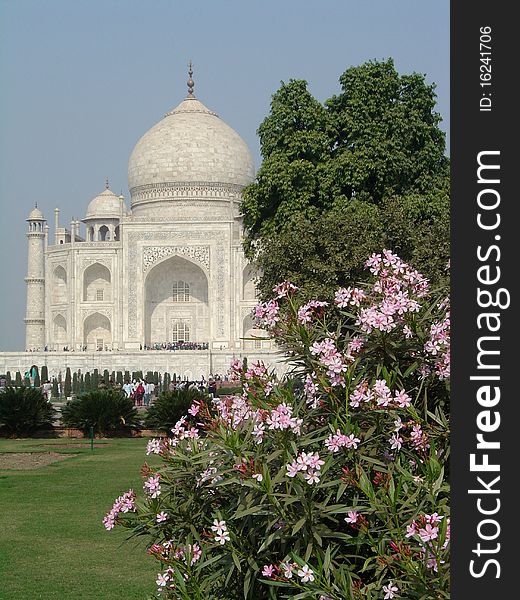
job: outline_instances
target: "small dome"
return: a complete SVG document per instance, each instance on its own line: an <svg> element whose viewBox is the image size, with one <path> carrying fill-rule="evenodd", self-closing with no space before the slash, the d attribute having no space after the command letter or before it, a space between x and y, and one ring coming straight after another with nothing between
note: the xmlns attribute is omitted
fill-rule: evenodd
<svg viewBox="0 0 520 600"><path fill-rule="evenodd" d="M233 186L238 190L252 182L254 177L254 167L251 153L242 138L215 113L210 110L194 97L189 96L173 110L168 113L138 141L130 157L128 176L129 186L132 197L132 208L136 203L139 194L146 193L153 204L161 203L165 197L165 188L190 185Z"/></svg>
<svg viewBox="0 0 520 600"><path fill-rule="evenodd" d="M106 188L103 192L98 195L89 203L84 221L92 219L119 219L121 215L121 199L108 188Z"/></svg>
<svg viewBox="0 0 520 600"><path fill-rule="evenodd" d="M44 221L45 219L43 216L42 212L35 206L31 211L28 216L27 221L34 220Z"/></svg>

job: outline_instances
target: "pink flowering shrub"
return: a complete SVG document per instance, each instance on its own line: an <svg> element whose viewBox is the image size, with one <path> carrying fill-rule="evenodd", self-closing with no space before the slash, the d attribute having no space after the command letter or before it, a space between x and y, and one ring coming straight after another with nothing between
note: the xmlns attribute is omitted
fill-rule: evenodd
<svg viewBox="0 0 520 600"><path fill-rule="evenodd" d="M192 600L294 598L331 599L449 598L449 487L447 476L449 449L449 306L430 291L427 280L388 250L366 261L375 278L371 287L339 289L333 306L317 300L301 306L297 301L297 289L287 281L274 289L276 298L255 308L259 325L269 329L287 356L291 371L281 382L259 362L245 369L239 360L233 361L230 374L242 385L243 394L198 402L175 424L168 437L148 441L147 452L161 457L160 468L144 467L142 501L131 491L118 498L104 520L107 530L119 525L147 538L149 554L157 558L156 598Z"/></svg>

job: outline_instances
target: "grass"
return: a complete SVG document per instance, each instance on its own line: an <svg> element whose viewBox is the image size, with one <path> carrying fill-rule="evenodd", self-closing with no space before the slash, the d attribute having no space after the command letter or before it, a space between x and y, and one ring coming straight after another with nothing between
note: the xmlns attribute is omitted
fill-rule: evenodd
<svg viewBox="0 0 520 600"><path fill-rule="evenodd" d="M0 600L144 600L155 591L155 577L158 571L158 562L145 554L145 539L125 541L129 531L118 528L107 533L102 524L103 515L110 509L115 498L131 487L139 494L143 491L139 470L145 458L146 438L95 441L99 446L91 450L87 439L83 448L65 446L82 440L60 439L30 440L0 440L0 452L35 452L48 451L71 454L75 456L32 470L0 470Z"/></svg>

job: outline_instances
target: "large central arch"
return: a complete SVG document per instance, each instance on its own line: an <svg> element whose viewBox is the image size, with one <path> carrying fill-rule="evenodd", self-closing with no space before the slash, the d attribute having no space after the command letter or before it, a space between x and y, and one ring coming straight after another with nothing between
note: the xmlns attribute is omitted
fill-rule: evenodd
<svg viewBox="0 0 520 600"><path fill-rule="evenodd" d="M167 342L179 341L178 332L182 331L189 332L189 340L183 341L206 342L210 341L210 320L208 288L208 279L203 269L191 261L179 256L173 256L156 265L151 269L145 280L144 299L144 336L145 344L150 345Z"/></svg>

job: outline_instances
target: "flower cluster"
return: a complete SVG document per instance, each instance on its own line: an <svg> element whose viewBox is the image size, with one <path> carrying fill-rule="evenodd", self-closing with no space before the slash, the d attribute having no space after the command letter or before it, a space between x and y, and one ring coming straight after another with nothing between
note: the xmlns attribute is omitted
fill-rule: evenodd
<svg viewBox="0 0 520 600"><path fill-rule="evenodd" d="M304 478L310 486L315 483L319 483L320 479L318 472L325 463L320 457L318 452L310 453L300 452L295 460L291 463L286 465L287 472L287 476L292 478L296 476L299 472L303 472Z"/></svg>
<svg viewBox="0 0 520 600"><path fill-rule="evenodd" d="M135 504L135 495L134 491L130 489L121 496L116 499L111 509L103 519L103 524L107 530L111 530L114 526L119 513L126 513L130 511L135 512L136 509Z"/></svg>
<svg viewBox="0 0 520 600"><path fill-rule="evenodd" d="M262 575L267 578L276 580L285 579L292 579L295 571L302 583L313 582L315 578L314 575L314 571L306 564L301 566L294 562L289 562L285 561L277 565L272 564L264 565L262 571Z"/></svg>
<svg viewBox="0 0 520 600"><path fill-rule="evenodd" d="M450 312L448 308L442 320L432 324L430 328L430 335L429 339L425 344L424 348L427 353L435 357L434 368L440 379L444 379L449 378L450 374ZM446 309L449 303L449 299L447 299L438 307Z"/></svg>
<svg viewBox="0 0 520 600"><path fill-rule="evenodd" d="M336 453L342 448L346 448L348 449L352 448L357 449L360 439L353 434L346 435L341 433L341 432L338 428L335 434L330 434L328 438L324 442L329 452Z"/></svg>
<svg viewBox="0 0 520 600"><path fill-rule="evenodd" d="M160 475L156 474L148 478L144 483L143 488L145 492L149 497L153 499L158 498L161 493L160 479Z"/></svg>
<svg viewBox="0 0 520 600"><path fill-rule="evenodd" d="M153 439L148 441L146 451L146 455L155 454L159 454L164 450L165 446L165 445L162 439L157 439Z"/></svg>
<svg viewBox="0 0 520 600"><path fill-rule="evenodd" d="M288 405L284 402L272 409L270 413L267 414L265 421L269 430L285 430L290 429L298 436L301 432L301 426L304 420L300 418L292 417L293 407Z"/></svg>
<svg viewBox="0 0 520 600"><path fill-rule="evenodd" d="M375 381L374 385L370 389L368 381L364 380L357 385L349 398L350 407L357 408L363 403L367 408L408 408L411 404L411 397L403 390L395 391L393 395L385 379L380 379Z"/></svg>
<svg viewBox="0 0 520 600"><path fill-rule="evenodd" d="M336 291L335 296L335 304L340 308L344 308L350 305L359 307L362 301L366 300L367 296L365 292L359 288L353 287L355 288L350 287L346 288L341 288Z"/></svg>
<svg viewBox="0 0 520 600"><path fill-rule="evenodd" d="M260 303L255 307L254 312L254 317L258 325L262 326L271 327L275 325L280 319L279 312L279 306L276 300L271 300L267 302Z"/></svg>
<svg viewBox="0 0 520 600"><path fill-rule="evenodd" d="M223 546L227 541L230 541L230 538L226 523L224 520L214 519L211 529L215 533L214 540Z"/></svg>
<svg viewBox="0 0 520 600"><path fill-rule="evenodd" d="M320 342L314 342L309 351L314 355L318 356L320 364L327 368L327 375L330 379L332 385L345 385L344 379L342 374L347 370L347 365L343 356L338 350L334 341L330 338L327 338Z"/></svg>
<svg viewBox="0 0 520 600"><path fill-rule="evenodd" d="M306 304L302 306L298 309L297 315L297 319L300 324L304 324L312 322L313 318L322 316L323 312L319 309L322 309L328 305L328 303L323 301L311 300Z"/></svg>
<svg viewBox="0 0 520 600"><path fill-rule="evenodd" d="M389 250L384 250L382 254L373 254L364 265L379 278L373 286L370 294L358 293L354 296L354 291L342 292L339 296L339 303L344 304L343 298L347 298L346 302L360 306L362 302L373 297L373 302L370 306L361 308L356 322L367 335L375 329L384 332L392 331L400 324L406 326L403 320L404 314L416 312L420 309L419 299L427 294L429 287L428 280L417 271L413 269ZM375 295L379 295L379 299L375 301Z"/></svg>

